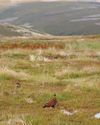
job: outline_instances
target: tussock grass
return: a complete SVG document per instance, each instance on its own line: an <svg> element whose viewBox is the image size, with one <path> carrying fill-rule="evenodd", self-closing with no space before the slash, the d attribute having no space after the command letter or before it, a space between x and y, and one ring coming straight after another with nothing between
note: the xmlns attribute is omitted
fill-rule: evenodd
<svg viewBox="0 0 100 125"><path fill-rule="evenodd" d="M30 78L30 76L23 72L17 72L13 70L6 67L0 67L0 76L1 80L9 80L14 79L19 80L17 79L22 80L26 80Z"/></svg>
<svg viewBox="0 0 100 125"><path fill-rule="evenodd" d="M100 112L100 53L99 55L100 47L100 36L88 36L84 37L69 37L41 38L19 39L15 38L11 39L5 38L7 39L1 39L0 46L0 98L0 125L12 125L20 124L21 125L99 125L99 120L95 119L94 116L96 113ZM55 92L57 96L58 104L55 109L43 109L42 106L51 99ZM67 116L61 113L61 109L65 109L69 111L73 111L77 110L79 112L72 116ZM30 55L42 57L49 60L51 61L37 60L30 60ZM19 80L21 84L21 88L16 88L16 81ZM25 99L31 99L33 103L28 103ZM23 123L20 122L23 121Z"/></svg>

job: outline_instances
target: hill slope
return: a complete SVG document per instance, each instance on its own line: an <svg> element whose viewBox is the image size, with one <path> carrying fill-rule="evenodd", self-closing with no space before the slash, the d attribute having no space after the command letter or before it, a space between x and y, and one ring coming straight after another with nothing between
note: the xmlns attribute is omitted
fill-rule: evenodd
<svg viewBox="0 0 100 125"><path fill-rule="evenodd" d="M55 35L71 35L90 34L100 34L100 4L88 2L84 3L80 2L55 2L51 3L45 2L46 3L37 2L33 2L31 3L26 3L17 5L13 7L9 7L9 8L0 13L0 22L3 23L7 22L6 23L20 26L29 27L34 30L40 31L41 32L50 34Z"/></svg>
<svg viewBox="0 0 100 125"><path fill-rule="evenodd" d="M28 28L29 27L26 28L22 27L9 24L0 24L0 36L3 37L26 37L39 36L37 37L42 36L40 37L47 35L45 36L50 36L50 35L45 33L41 33L38 31L34 31Z"/></svg>

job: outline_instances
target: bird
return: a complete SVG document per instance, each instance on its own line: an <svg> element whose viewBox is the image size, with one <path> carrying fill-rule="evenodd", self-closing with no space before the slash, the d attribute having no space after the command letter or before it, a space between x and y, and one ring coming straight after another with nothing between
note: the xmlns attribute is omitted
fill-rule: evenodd
<svg viewBox="0 0 100 125"><path fill-rule="evenodd" d="M57 103L57 101L56 94L54 94L52 99L48 102L45 104L44 104L43 108L51 108L49 107L55 108L55 107Z"/></svg>
<svg viewBox="0 0 100 125"><path fill-rule="evenodd" d="M16 88L20 88L21 86L20 82L18 80L16 83Z"/></svg>

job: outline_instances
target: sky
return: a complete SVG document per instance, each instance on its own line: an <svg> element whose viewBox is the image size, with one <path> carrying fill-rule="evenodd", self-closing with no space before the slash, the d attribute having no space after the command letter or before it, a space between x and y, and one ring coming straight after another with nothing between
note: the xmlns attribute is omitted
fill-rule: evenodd
<svg viewBox="0 0 100 125"><path fill-rule="evenodd" d="M9 4L13 3L11 4L16 3L25 2L38 1L47 2L60 1L83 1L88 2L89 1L96 2L100 2L100 0L0 0L0 4Z"/></svg>
<svg viewBox="0 0 100 125"><path fill-rule="evenodd" d="M40 1L45 2L46 1L46 2L59 1L93 1L100 2L100 0L10 0L12 2L23 2L36 1Z"/></svg>
<svg viewBox="0 0 100 125"><path fill-rule="evenodd" d="M100 0L10 0L13 1L20 1L18 2L23 1L50 1L48 2L53 1L99 1L100 3Z"/></svg>

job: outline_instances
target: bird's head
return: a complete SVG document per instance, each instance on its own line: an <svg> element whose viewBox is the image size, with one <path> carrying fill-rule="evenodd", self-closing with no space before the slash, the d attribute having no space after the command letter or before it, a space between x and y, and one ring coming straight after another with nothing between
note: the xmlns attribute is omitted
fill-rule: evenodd
<svg viewBox="0 0 100 125"><path fill-rule="evenodd" d="M54 94L54 97L56 97L56 94Z"/></svg>

